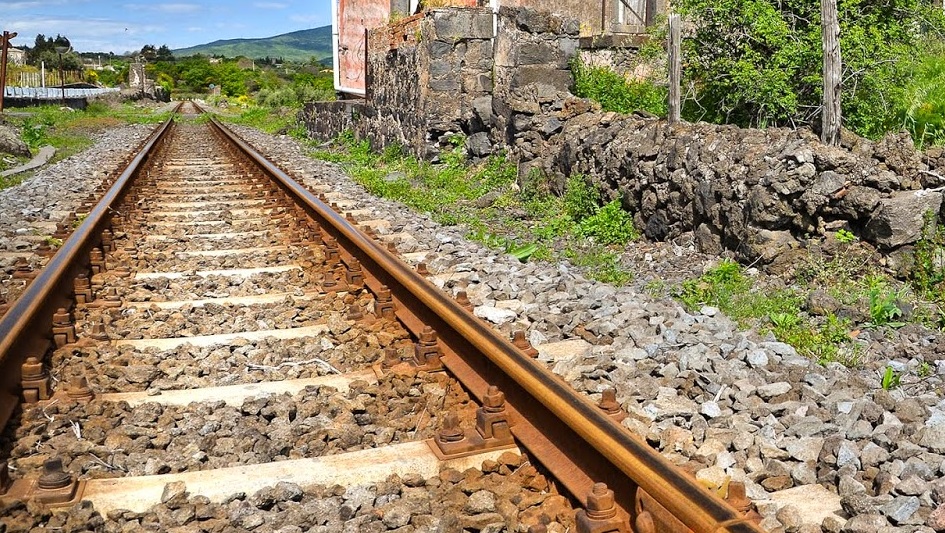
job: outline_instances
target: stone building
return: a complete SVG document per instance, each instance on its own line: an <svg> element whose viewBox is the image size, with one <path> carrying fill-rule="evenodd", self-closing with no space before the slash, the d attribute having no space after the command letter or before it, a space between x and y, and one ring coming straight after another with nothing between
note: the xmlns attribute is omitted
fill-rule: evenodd
<svg viewBox="0 0 945 533"><path fill-rule="evenodd" d="M335 89L339 92L351 96L364 97L367 90L367 60L370 46L367 41L370 32L386 25L414 15L423 7L418 0L332 0ZM639 43L639 35L655 22L658 14L666 10L668 0L556 0L552 5L552 13L577 22L581 46L586 49L633 47ZM442 7L489 8L494 16L492 28L494 34L498 26L495 16L502 7L549 10L549 3L538 0L438 0L426 3Z"/></svg>
<svg viewBox="0 0 945 533"><path fill-rule="evenodd" d="M12 47L7 49L8 55L8 60L10 64L15 65L25 65L26 61L26 54L24 50Z"/></svg>

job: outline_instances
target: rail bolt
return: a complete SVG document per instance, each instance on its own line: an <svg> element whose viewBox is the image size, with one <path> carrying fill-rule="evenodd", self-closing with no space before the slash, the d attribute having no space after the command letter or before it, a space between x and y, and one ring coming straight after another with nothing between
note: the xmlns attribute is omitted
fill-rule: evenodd
<svg viewBox="0 0 945 533"><path fill-rule="evenodd" d="M728 486L728 493L725 500L741 514L748 519L756 522L760 522L762 517L755 509L753 502L747 496L746 488L743 482L737 481L731 481Z"/></svg>
<svg viewBox="0 0 945 533"><path fill-rule="evenodd" d="M352 303L349 307L347 317L348 320L352 320L354 321L361 320L364 316L363 310L361 308L357 303Z"/></svg>
<svg viewBox="0 0 945 533"><path fill-rule="evenodd" d="M53 322L52 326L53 338L57 348L76 342L76 336L75 329L71 315L67 309L63 308L59 308L53 316Z"/></svg>
<svg viewBox="0 0 945 533"><path fill-rule="evenodd" d="M442 363L440 359L441 354L436 333L430 326L425 326L420 335L418 341L415 345L415 359L414 363L417 367L428 370L437 370L442 368Z"/></svg>
<svg viewBox="0 0 945 533"><path fill-rule="evenodd" d="M631 529L627 521L617 516L614 492L603 483L595 483L590 493L587 497L585 508L578 511L575 516L576 528L577 533L630 533Z"/></svg>
<svg viewBox="0 0 945 533"><path fill-rule="evenodd" d="M510 424L505 406L505 396L495 385L490 385L482 400L482 405L477 411L476 429L479 435L485 440L494 439L495 446L513 442L510 428Z"/></svg>
<svg viewBox="0 0 945 533"><path fill-rule="evenodd" d="M94 399L94 394L85 376L79 376L71 378L70 385L66 392L69 398L76 401L88 402Z"/></svg>
<svg viewBox="0 0 945 533"><path fill-rule="evenodd" d="M461 442L465 437L464 432L460 425L460 421L458 415L453 411L448 411L443 418L443 426L438 433L437 437L439 441L446 443Z"/></svg>
<svg viewBox="0 0 945 533"><path fill-rule="evenodd" d="M105 324L101 320L93 324L91 335L92 339L100 341L108 341L109 337L105 329Z"/></svg>
<svg viewBox="0 0 945 533"><path fill-rule="evenodd" d="M355 259L346 267L345 276L346 282L349 287L362 288L364 283L364 276L360 262Z"/></svg>
<svg viewBox="0 0 945 533"><path fill-rule="evenodd" d="M429 271L425 262L419 262L416 267L416 271L419 275L424 276L430 276L431 272Z"/></svg>
<svg viewBox="0 0 945 533"><path fill-rule="evenodd" d="M73 480L72 475L64 471L63 466L62 459L57 457L45 460L43 466L43 472L38 481L38 487L42 490L55 490L64 488L69 486Z"/></svg>
<svg viewBox="0 0 945 533"><path fill-rule="evenodd" d="M401 358L396 348L392 347L388 347L384 349L384 356L382 362L383 368L391 368L400 363L401 363Z"/></svg>
<svg viewBox="0 0 945 533"><path fill-rule="evenodd" d="M21 384L23 397L26 403L35 403L40 400L45 400L50 398L50 379L49 375L45 370L41 361L36 357L31 356L21 365Z"/></svg>
<svg viewBox="0 0 945 533"><path fill-rule="evenodd" d="M17 259L15 265L15 269L12 275L12 279L21 279L30 280L36 277L36 274L32 266L23 256Z"/></svg>
<svg viewBox="0 0 945 533"><path fill-rule="evenodd" d="M104 255L100 248L93 248L90 252L90 266L93 274L100 274L106 272L106 267Z"/></svg>
<svg viewBox="0 0 945 533"><path fill-rule="evenodd" d="M94 299L93 292L91 286L91 282L86 273L79 273L74 281L73 287L75 299L77 304L86 304L91 303Z"/></svg>
<svg viewBox="0 0 945 533"><path fill-rule="evenodd" d="M513 333L512 343L515 346L527 356L533 358L537 358L539 354L538 350L531 345L525 337L525 332L522 330L515 330Z"/></svg>
<svg viewBox="0 0 945 533"><path fill-rule="evenodd" d="M455 299L458 304L463 308L470 312L472 312L474 308L473 304L469 299L466 291L459 291L456 295Z"/></svg>
<svg viewBox="0 0 945 533"><path fill-rule="evenodd" d="M612 387L608 387L602 391L602 396L600 402L598 403L598 407L617 422L620 422L628 416L622 409L616 398L616 389Z"/></svg>
<svg viewBox="0 0 945 533"><path fill-rule="evenodd" d="M386 285L382 285L375 295L375 316L381 319L393 320L396 318L395 307L390 289Z"/></svg>

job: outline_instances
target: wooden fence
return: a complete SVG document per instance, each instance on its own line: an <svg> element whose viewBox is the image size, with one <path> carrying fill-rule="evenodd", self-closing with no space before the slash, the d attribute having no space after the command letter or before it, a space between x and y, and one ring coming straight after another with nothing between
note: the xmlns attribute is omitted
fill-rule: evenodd
<svg viewBox="0 0 945 533"><path fill-rule="evenodd" d="M6 86L11 87L46 87L59 86L61 82L58 69L47 69L45 73L45 83L43 83L41 72L26 72L13 70L7 73L6 82ZM73 83L84 82L84 71L64 71L64 79L66 84Z"/></svg>

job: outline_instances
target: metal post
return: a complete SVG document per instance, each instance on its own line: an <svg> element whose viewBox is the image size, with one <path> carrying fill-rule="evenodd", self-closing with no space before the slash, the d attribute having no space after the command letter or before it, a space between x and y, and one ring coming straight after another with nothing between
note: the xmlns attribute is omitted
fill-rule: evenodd
<svg viewBox="0 0 945 533"><path fill-rule="evenodd" d="M62 55L61 52L57 55L59 55L59 67L61 90L61 104L64 108L66 105L65 97L64 74Z"/></svg>
<svg viewBox="0 0 945 533"><path fill-rule="evenodd" d="M668 96L668 122L672 124L680 122L681 113L681 29L680 16L672 13L669 17L668 48L669 85Z"/></svg>
<svg viewBox="0 0 945 533"><path fill-rule="evenodd" d="M61 88L62 107L66 107L65 90L64 69L62 55L70 51L71 49L71 44L68 39L62 38L55 47L59 57L59 65Z"/></svg>

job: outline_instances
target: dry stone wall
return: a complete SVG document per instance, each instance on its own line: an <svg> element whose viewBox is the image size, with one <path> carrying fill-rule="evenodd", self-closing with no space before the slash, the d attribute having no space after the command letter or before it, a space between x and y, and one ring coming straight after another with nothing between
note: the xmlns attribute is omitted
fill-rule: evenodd
<svg viewBox="0 0 945 533"><path fill-rule="evenodd" d="M921 237L926 212L942 215L945 155L941 149L918 153L907 135L894 135L875 143L846 133L841 147L825 147L810 130L775 129L759 130L697 123L671 126L654 118L600 112L595 105L568 93L572 83L568 62L578 52L580 27L572 19L529 9L502 7L496 18L485 8L442 8L412 17L370 33L368 64L369 92L364 103L337 102L309 104L301 115L313 136L326 140L350 129L379 148L395 142L426 158L434 158L455 133L465 134L470 155L479 158L503 149L519 163L523 176L537 170L561 187L566 176L581 172L597 183L608 196L620 199L649 238L663 240L693 231L702 250L713 254L729 249L747 261L791 261L805 237L845 228L887 252L906 250Z"/></svg>
<svg viewBox="0 0 945 533"><path fill-rule="evenodd" d="M891 136L876 143L847 134L841 147L824 146L810 130L767 129L757 130L699 123L670 126L663 120L588 111L565 121L561 132L549 140L542 150L548 154L532 164L555 176L585 173L635 214L636 221L648 237L662 241L693 230L700 248L712 254L731 249L745 260L790 261L803 237L846 228L888 252L915 242L922 236L925 212L941 213L944 184L926 156L914 149L909 135Z"/></svg>

